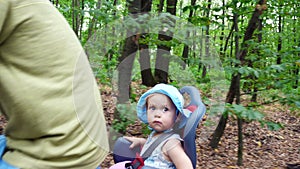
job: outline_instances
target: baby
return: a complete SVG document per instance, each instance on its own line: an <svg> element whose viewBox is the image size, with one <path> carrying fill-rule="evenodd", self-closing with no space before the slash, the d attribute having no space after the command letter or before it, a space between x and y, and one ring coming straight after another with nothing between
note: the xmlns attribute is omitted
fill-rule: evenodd
<svg viewBox="0 0 300 169"><path fill-rule="evenodd" d="M152 131L147 140L143 138L129 137L124 137L128 140L132 142L130 148L137 146L143 146L141 153L142 155L145 151L158 137L164 133L168 133L173 131L174 127L178 128L182 128L185 124L188 117L191 113L183 111L184 100L178 89L170 85L164 84L158 84L151 89L144 93L139 100L137 106L137 114L140 120L145 123L148 124ZM184 151L181 143L182 139L180 138L179 134L174 133L170 137L163 141L156 147L152 153L144 162L145 167L164 169L193 169L191 161Z"/></svg>

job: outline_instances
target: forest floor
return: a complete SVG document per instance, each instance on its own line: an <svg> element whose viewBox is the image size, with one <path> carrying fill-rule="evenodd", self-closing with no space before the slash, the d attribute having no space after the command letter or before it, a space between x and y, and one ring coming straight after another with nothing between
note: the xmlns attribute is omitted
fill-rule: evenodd
<svg viewBox="0 0 300 169"><path fill-rule="evenodd" d="M297 169L300 169L300 117L292 114L287 107L277 104L273 104L264 107L261 111L265 113L267 119L281 123L284 127L283 129L276 131L270 131L265 127L261 127L259 123L257 122L244 123L243 128L244 145L243 160L243 166L236 166L237 158L238 141L237 130L237 123L235 119L229 118L225 131L218 148L214 149L210 148L209 144L211 137L212 129L205 126L201 123L197 130L196 142L198 158L197 169L223 169L227 168L240 169L281 169L286 168L287 164L297 164ZM115 111L116 96L108 89L106 90L102 90L102 99L105 116L108 127L112 124L114 109ZM141 126L140 122L136 121L135 124L129 126L125 135L131 135L144 137L141 130ZM114 164L112 155L112 151L109 154L101 165L102 168L105 169ZM0 132L2 132L5 127L6 121L4 117L0 115ZM137 93L142 93L146 90L141 90Z"/></svg>

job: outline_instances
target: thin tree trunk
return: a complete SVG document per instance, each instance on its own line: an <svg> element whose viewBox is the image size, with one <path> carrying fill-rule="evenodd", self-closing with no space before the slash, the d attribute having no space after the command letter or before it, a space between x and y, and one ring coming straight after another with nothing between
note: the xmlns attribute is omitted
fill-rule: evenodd
<svg viewBox="0 0 300 169"><path fill-rule="evenodd" d="M253 36L254 30L258 28L259 18L262 13L266 8L266 0L260 0L256 7L248 24L248 26L244 35L244 37L241 49L237 54L237 59L241 61L241 62L243 66L245 58L248 48L247 47L246 41L250 40ZM226 103L228 103L232 104L234 100L235 96L237 100L236 102L238 103L241 101L239 100L240 94L240 76L242 76L238 73L237 75L233 75L232 78L230 86L226 99ZM220 119L219 123L213 135L213 137L209 145L213 148L217 148L219 142L221 137L223 134L225 129L226 123L228 117L224 115Z"/></svg>
<svg viewBox="0 0 300 169"><path fill-rule="evenodd" d="M118 79L118 89L119 93L118 98L118 103L123 104L128 102L130 97L130 87L132 71L134 60L136 55L137 47L132 37L127 37L129 38L126 38L123 50L120 58L119 59L119 63L118 70L119 74Z"/></svg>
<svg viewBox="0 0 300 169"><path fill-rule="evenodd" d="M166 45L158 45L157 50L155 68L155 80L159 83L168 83L168 75L169 67L170 53L171 47ZM177 0L167 0L167 12L168 12L173 15L176 15L176 10ZM166 41L164 42L171 41L172 39L172 33L169 32L167 35L167 32L160 31L159 34L158 39L161 41Z"/></svg>
<svg viewBox="0 0 300 169"><path fill-rule="evenodd" d="M134 60L138 47L137 43L136 42L136 36L132 36L125 39L125 42L121 55L118 60L119 61L118 70L118 92L119 90L118 97L118 103L120 104L124 104L129 102L130 96L130 89L132 70ZM141 5L139 0L133 0L135 1L128 0L128 9L130 14L136 14L141 9ZM131 34L129 29L127 33L127 35ZM115 116L117 115L116 113Z"/></svg>
<svg viewBox="0 0 300 169"><path fill-rule="evenodd" d="M243 164L243 134L242 129L243 131L243 121L242 117L238 116L237 118L238 130L238 151L237 155L238 157L237 164L238 166L242 166ZM236 85L237 87L235 95L236 99L236 104L240 104L241 103L240 98L240 82L241 74L238 74L237 84Z"/></svg>
<svg viewBox="0 0 300 169"><path fill-rule="evenodd" d="M220 43L220 55L222 60L224 58L224 54L225 54L223 50L223 46L224 42L223 41L225 36L224 32L225 24L225 7L222 11L222 17L223 15L222 20L222 26L221 30ZM222 5L224 8L225 4L225 0L222 0Z"/></svg>
<svg viewBox="0 0 300 169"><path fill-rule="evenodd" d="M225 43L223 52L225 55L228 45L229 41L232 36L234 29L234 24L233 24L227 37Z"/></svg>
<svg viewBox="0 0 300 169"><path fill-rule="evenodd" d="M209 45L210 47L209 36L210 36L209 31L210 27L208 23L206 26L206 29L205 34L206 32L205 41L205 53L204 60L205 58L205 57L209 57L210 53L209 49L210 51ZM211 3L211 0L208 0L208 3L206 16L209 20L210 17ZM202 72L202 78L205 78L207 73L207 66L203 65Z"/></svg>
<svg viewBox="0 0 300 169"><path fill-rule="evenodd" d="M97 17L95 12L94 14L93 12L93 16L89 24L88 31L88 39L91 37L96 29L96 27L95 29L97 23L95 22L97 22L96 17ZM101 6L101 0L98 0L96 6L96 11L100 10Z"/></svg>
<svg viewBox="0 0 300 169"><path fill-rule="evenodd" d="M293 21L293 31L294 35L298 34L297 33L297 29L299 25L299 18L298 16L294 16ZM300 77L300 73L299 75L300 69L300 65L295 64L294 72L292 73L294 73L294 77L299 77ZM299 84L299 78L296 78L295 81L294 85L293 86L294 89L298 88ZM300 45L299 37L296 36L294 38L294 44L298 44L299 47ZM299 3L295 5L295 10L298 9L299 9L300 5ZM297 53L299 54L295 54L299 56L297 57L300 58L300 52Z"/></svg>
<svg viewBox="0 0 300 169"><path fill-rule="evenodd" d="M163 10L165 0L160 0L159 4L158 5L158 11L160 14Z"/></svg>
<svg viewBox="0 0 300 169"><path fill-rule="evenodd" d="M79 38L79 34L80 20L80 15L79 8L80 4L79 0L72 0L72 10L73 8L72 15L72 26L73 30L78 38Z"/></svg>
<svg viewBox="0 0 300 169"><path fill-rule="evenodd" d="M238 141L239 139L238 144L238 157L237 164L238 166L242 166L243 164L243 131L242 133L243 127L243 119L240 117L239 116L237 120L238 126Z"/></svg>
<svg viewBox="0 0 300 169"><path fill-rule="evenodd" d="M185 44L184 47L182 55L183 60L185 64L189 64L188 63L189 47L189 46ZM192 10L190 10L188 20L190 20L192 18L193 14L194 11ZM191 0L191 6L195 6L196 2L196 0ZM187 39L190 35L190 32L188 32ZM184 65L183 69L185 69L185 65Z"/></svg>
<svg viewBox="0 0 300 169"><path fill-rule="evenodd" d="M214 149L217 148L221 138L224 133L226 126L228 118L228 116L227 114L223 114L221 117L217 127L215 130L215 132L213 134L212 139L209 145ZM235 75L234 77L233 75L231 82L229 90L226 97L226 103L232 104L234 100L237 90L236 90L239 86L238 87L238 83L240 79L240 75Z"/></svg>
<svg viewBox="0 0 300 169"><path fill-rule="evenodd" d="M140 55L139 60L141 72L142 82L143 85L150 86L154 86L156 83L154 78L152 74L150 60L149 46L145 39L150 36L149 35L148 33L144 33L139 36L140 41L139 42L139 53ZM150 12L151 11L152 1L150 0L143 0L142 3L141 10L141 14L146 14ZM145 43L141 43L141 41L143 42Z"/></svg>
<svg viewBox="0 0 300 169"><path fill-rule="evenodd" d="M199 50L200 50L199 55L199 60L201 60L203 56L202 50L203 48L203 41L202 40L200 41ZM196 71L200 72L203 64L204 63L200 62L198 64L198 70ZM205 36L203 34L203 31L201 31L201 36Z"/></svg>
<svg viewBox="0 0 300 169"><path fill-rule="evenodd" d="M72 26L73 30L77 36L76 32L77 34L76 29L76 25L75 10L75 1L77 0L72 0Z"/></svg>
<svg viewBox="0 0 300 169"><path fill-rule="evenodd" d="M251 102L256 102L257 100L257 96L258 88L256 84L257 79L258 78L253 75L251 76L252 82L250 82L254 84L252 84L253 88L252 93ZM259 32L257 38L258 36L258 43L261 43L262 41L262 27L263 27L262 23L262 19L259 19L259 24L258 28ZM257 53L257 56L260 56L260 52L259 49L256 49L255 53ZM253 64L251 60L248 60L250 67L253 67Z"/></svg>
<svg viewBox="0 0 300 169"><path fill-rule="evenodd" d="M282 15L280 13L282 12L280 11L279 11L278 26L278 32L279 36L278 37L277 52L278 52L277 61L276 63L279 64L281 64L281 59L280 52L282 48L282 35L281 37L282 31ZM280 10L282 9L282 4L280 4L279 9Z"/></svg>
<svg viewBox="0 0 300 169"><path fill-rule="evenodd" d="M217 148L218 146L218 144L221 138L224 133L224 129L225 130L228 117L227 115L223 115L220 119L220 120L215 132L214 131L212 142L211 140L210 146L213 148ZM226 99L226 103L232 104L239 91L240 83L240 76L242 76L238 73L237 75L233 74L232 77L231 83ZM236 58L239 49L239 45L238 26L238 17L237 13L234 13L233 22L233 28L236 33L235 40L235 44ZM237 67L237 65L234 66Z"/></svg>
<svg viewBox="0 0 300 169"><path fill-rule="evenodd" d="M246 42L247 41L253 38L253 34L254 32L257 28L259 24L259 18L263 12L263 11L267 9L266 0L259 0L259 2L256 6L255 11L254 11L250 20L248 24L248 26L244 35L244 37L241 49L242 49L239 54L239 60L243 61L242 62L242 64L245 60L245 57L247 53L248 46Z"/></svg>
<svg viewBox="0 0 300 169"><path fill-rule="evenodd" d="M79 23L80 21L79 28L79 40L83 39L82 38L82 33L83 29L82 31L84 20L84 13L83 15L84 7L84 0L82 0L81 3L81 12L79 12L79 13L81 17L80 16L80 20Z"/></svg>
<svg viewBox="0 0 300 169"><path fill-rule="evenodd" d="M300 66L296 66L294 73L295 77L299 77L300 76L299 71L300 73L299 68ZM295 83L296 84L292 87L295 89L299 87L299 78L296 78ZM300 54L298 54L298 57L300 57Z"/></svg>

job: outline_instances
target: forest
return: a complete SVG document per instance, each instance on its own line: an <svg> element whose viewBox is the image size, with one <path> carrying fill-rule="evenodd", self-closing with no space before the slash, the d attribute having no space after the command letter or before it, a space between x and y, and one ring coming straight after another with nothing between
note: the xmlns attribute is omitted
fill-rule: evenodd
<svg viewBox="0 0 300 169"><path fill-rule="evenodd" d="M299 85L300 73L300 0L220 0L216 1L188 0L50 0L67 20L82 44L88 56L102 95L105 116L112 135L126 135L145 136L149 132L146 127L137 120L135 113L135 105L140 95L148 89L158 83L169 83L179 88L188 85L194 86L200 91L202 99L207 108L205 119L199 125L196 138L198 159L197 168L300 168L300 89ZM107 168L114 163L110 154L102 165L102 168Z"/></svg>

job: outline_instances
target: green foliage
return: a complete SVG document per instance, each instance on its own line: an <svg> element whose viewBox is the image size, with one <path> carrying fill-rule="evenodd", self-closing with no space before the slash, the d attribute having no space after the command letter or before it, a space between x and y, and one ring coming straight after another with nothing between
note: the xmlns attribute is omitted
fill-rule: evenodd
<svg viewBox="0 0 300 169"><path fill-rule="evenodd" d="M122 115L118 118L120 119L114 119L112 123L112 128L116 131L121 133L125 133L128 126L128 125L133 123L133 122L129 120L124 116Z"/></svg>
<svg viewBox="0 0 300 169"><path fill-rule="evenodd" d="M230 115L234 115L247 121L251 121L256 120L258 121L263 119L264 115L261 113L250 108L247 108L242 105L232 104L227 104L226 109L227 114Z"/></svg>
<svg viewBox="0 0 300 169"><path fill-rule="evenodd" d="M112 128L116 131L121 133L125 133L128 126L128 125L133 124L136 119L136 113L135 108L136 110L136 104L132 104L134 103L130 104L118 104L116 108L117 108L118 114L119 116L114 118L113 122L112 123Z"/></svg>
<svg viewBox="0 0 300 169"><path fill-rule="evenodd" d="M282 124L270 121L264 119L265 115L262 113L256 110L255 110L251 107L244 107L243 105L231 104L226 104L225 112L224 115L235 116L244 120L248 122L255 121L256 121L260 122L261 126L266 126L271 130L278 130L283 128L283 126Z"/></svg>
<svg viewBox="0 0 300 169"><path fill-rule="evenodd" d="M239 35L239 45L241 45L245 31L257 1L249 0L220 2L216 1L211 3L211 9L208 8L208 1L199 1L194 7L185 1L177 2L183 5L182 9L177 8L177 17L164 13L157 15L157 7L160 1L156 0L152 2L153 9L150 15L140 15L136 18L125 19L128 13L125 1L117 1L116 6L113 1L104 0L99 4L93 0L80 1L80 5L72 7L72 1L60 0L57 7L73 28L76 16L83 19L81 24L80 40L87 50L89 57L95 75L100 84L112 85L113 78L117 76L116 70L125 35L127 30L141 32L149 29L149 35L144 39L139 39L141 43L148 44L151 51L151 68L154 68L155 52L157 45L163 45L171 47L171 61L169 69L169 76L172 84L178 87L185 85L193 85L198 87L202 90L205 103L209 105L217 105L210 98L226 97L228 86L228 81L237 73L241 74L241 87L244 95L254 94L254 87L259 98L255 105L272 103L276 101L289 106L293 112L299 112L300 106L300 90L299 86L300 74L300 52L299 41L300 37L299 28L299 1L271 1L267 4L268 10L264 11L261 17L263 27L261 31L256 30L252 40L247 41L247 55L242 64L236 57L237 50L234 35ZM226 105L226 112L231 115L238 116L248 121L256 120L272 129L276 129L280 127L278 123L265 122L263 114L250 107L244 107L240 105ZM113 123L118 130L124 130L132 122L123 111L133 111L125 107L117 108L122 112L119 120ZM158 33L162 28L168 30L167 34L172 32L179 36L175 37L170 41L162 41L158 39ZM220 78L211 61L219 57L219 52L222 62L222 66L225 71L224 77ZM182 66L183 62L180 57L182 54L184 45L188 45L190 49L185 70ZM133 70L132 82L141 80L139 64L136 59ZM239 14L238 23L239 32L231 32L233 13ZM197 45L205 45L205 40L202 36L206 34L207 30L213 43L209 45L209 51L205 51L206 47ZM99 35L99 41L92 41L91 48L89 43L99 31L105 32ZM203 78L202 71L203 66L207 66L207 75ZM131 92L131 101L138 97L136 93ZM262 40L258 41L258 34L262 34ZM284 22L279 25L279 16ZM193 16L189 16L189 11L193 11ZM197 31L191 27L197 25ZM229 40L224 50L226 40ZM282 31L278 31L281 25ZM211 108L207 110L214 112ZM209 17L206 12L210 12ZM164 21L162 25L159 21ZM189 32L190 37L186 36ZM215 57L207 55L215 55Z"/></svg>
<svg viewBox="0 0 300 169"><path fill-rule="evenodd" d="M118 55L111 50L110 50L106 57L101 57L95 52L94 54L91 50L90 53L91 54L95 56L90 56L90 63L94 65L91 65L94 73L94 76L98 79L98 83L106 85L111 85L112 81L112 80L116 75L115 76L116 70L115 72L118 62Z"/></svg>
<svg viewBox="0 0 300 169"><path fill-rule="evenodd" d="M142 132L144 136L149 136L152 131L150 130L147 124L142 124Z"/></svg>
<svg viewBox="0 0 300 169"><path fill-rule="evenodd" d="M264 126L268 126L266 127L270 130L279 130L283 128L284 127L281 123L277 123L269 121L260 121L262 128Z"/></svg>
<svg viewBox="0 0 300 169"><path fill-rule="evenodd" d="M171 57L174 58L170 63L169 71L169 75L171 80L171 84L177 87L183 87L181 86L191 85L195 84L195 77L191 70L187 69L183 69L182 65L184 64L181 60L181 63L177 58L176 56Z"/></svg>

